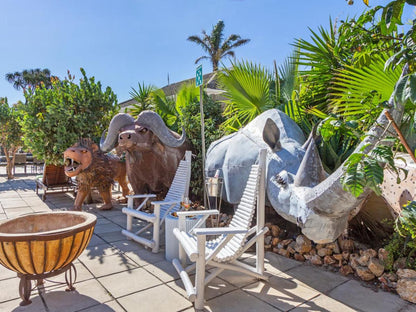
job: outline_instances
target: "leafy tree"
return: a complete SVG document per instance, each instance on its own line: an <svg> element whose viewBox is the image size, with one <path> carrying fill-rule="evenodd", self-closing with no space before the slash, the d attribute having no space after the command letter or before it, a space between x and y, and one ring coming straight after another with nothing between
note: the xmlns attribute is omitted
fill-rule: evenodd
<svg viewBox="0 0 416 312"><path fill-rule="evenodd" d="M213 71L217 71L220 60L227 56L235 57L235 52L232 50L247 43L251 40L249 39L242 39L239 35L231 34L228 38L224 40L224 35L223 33L225 25L221 19L213 28L209 36L204 29L202 32L202 37L195 35L187 37L187 40L195 43L201 46L207 54L196 59L195 64L197 64L200 60L205 59L209 59L211 62L213 67Z"/></svg>
<svg viewBox="0 0 416 312"><path fill-rule="evenodd" d="M22 89L25 90L28 88L34 88L42 84L47 88L51 88L52 86L51 78L56 79L58 78L56 76L52 76L49 69L31 69L27 70L23 70L22 72L7 73L5 77L8 82L12 83L14 88L18 90Z"/></svg>
<svg viewBox="0 0 416 312"><path fill-rule="evenodd" d="M19 103L9 108L7 98L0 98L0 145L3 149L6 157L7 165L6 169L8 180L13 178L12 170L14 166L14 160L15 154L18 149L23 146L22 137L22 133L21 128L18 122L19 107L23 104Z"/></svg>
<svg viewBox="0 0 416 312"><path fill-rule="evenodd" d="M42 85L38 86L31 92L25 91L26 104L23 108L23 115L20 121L24 134L24 141L36 158L44 159L46 163L61 164L63 151L70 146L80 138L91 138L97 141L103 131L108 125L113 116L119 109L116 96L109 86L103 92L101 82L96 82L94 77L87 78L85 71L81 68L82 77L78 84L74 83L74 79L71 75L63 81L53 80L50 90Z"/></svg>

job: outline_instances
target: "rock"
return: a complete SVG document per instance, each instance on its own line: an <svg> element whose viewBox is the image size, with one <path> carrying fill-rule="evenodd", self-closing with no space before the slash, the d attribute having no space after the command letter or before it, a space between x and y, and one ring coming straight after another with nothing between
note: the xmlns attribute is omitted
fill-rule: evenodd
<svg viewBox="0 0 416 312"><path fill-rule="evenodd" d="M364 281L369 281L374 279L375 277L375 276L367 267L357 266L355 269L356 272L359 277Z"/></svg>
<svg viewBox="0 0 416 312"><path fill-rule="evenodd" d="M400 297L403 299L413 303L416 303L416 271L408 269L399 269L397 272L399 279L397 283L397 287L396 290Z"/></svg>
<svg viewBox="0 0 416 312"><path fill-rule="evenodd" d="M297 252L302 254L307 253L312 249L312 242L304 235L298 235L296 239L296 248L295 248Z"/></svg>
<svg viewBox="0 0 416 312"><path fill-rule="evenodd" d="M354 253L350 255L350 258L349 263L351 267L352 267L355 271L357 267L360 266L357 260L358 260L359 257L358 254Z"/></svg>
<svg viewBox="0 0 416 312"><path fill-rule="evenodd" d="M383 248L380 248L378 251L378 257L380 261L384 264L385 264L388 258L388 251Z"/></svg>
<svg viewBox="0 0 416 312"><path fill-rule="evenodd" d="M333 252L332 251L331 249L325 247L318 249L317 247L317 254L322 257L329 256L331 256Z"/></svg>
<svg viewBox="0 0 416 312"><path fill-rule="evenodd" d="M342 255L344 259L344 260L349 261L350 255L350 253L346 251L344 251L343 250Z"/></svg>
<svg viewBox="0 0 416 312"><path fill-rule="evenodd" d="M368 266L369 258L367 255L362 255L364 256L357 257L357 262L358 262L360 266Z"/></svg>
<svg viewBox="0 0 416 312"><path fill-rule="evenodd" d="M348 274L353 274L354 272L354 271L350 265L342 265L340 269L341 274L345 276L350 275Z"/></svg>
<svg viewBox="0 0 416 312"><path fill-rule="evenodd" d="M296 251L293 247L289 246L288 245L287 250L288 252L293 255L294 253L295 255Z"/></svg>
<svg viewBox="0 0 416 312"><path fill-rule="evenodd" d="M286 239L281 242L283 245L283 246L287 246L294 241L292 240L294 239Z"/></svg>
<svg viewBox="0 0 416 312"><path fill-rule="evenodd" d="M363 256L367 256L368 258L377 257L378 253L373 249L369 248L371 249L361 250L360 251L360 255Z"/></svg>
<svg viewBox="0 0 416 312"><path fill-rule="evenodd" d="M272 245L266 245L264 246L265 250L266 251L272 251Z"/></svg>
<svg viewBox="0 0 416 312"><path fill-rule="evenodd" d="M333 253L338 254L340 253L340 249L337 241L334 242L326 244L326 248L332 249Z"/></svg>
<svg viewBox="0 0 416 312"><path fill-rule="evenodd" d="M324 264L331 265L335 264L337 262L332 256L326 255L323 260Z"/></svg>
<svg viewBox="0 0 416 312"><path fill-rule="evenodd" d="M282 230L278 227L280 226L274 225L272 225L271 228L272 236L274 237L278 237L281 231Z"/></svg>
<svg viewBox="0 0 416 312"><path fill-rule="evenodd" d="M312 248L309 252L310 255L317 255L317 251L313 246Z"/></svg>
<svg viewBox="0 0 416 312"><path fill-rule="evenodd" d="M341 237L338 239L339 246L342 251L346 251L351 253L354 249L354 241L350 239Z"/></svg>
<svg viewBox="0 0 416 312"><path fill-rule="evenodd" d="M401 269L397 270L397 275L398 279L404 278L409 279L416 279L416 272L415 270L407 269Z"/></svg>
<svg viewBox="0 0 416 312"><path fill-rule="evenodd" d="M397 270L401 269L405 269L406 267L406 258L404 257L400 257L402 258L398 258L393 264L393 269L397 271Z"/></svg>
<svg viewBox="0 0 416 312"><path fill-rule="evenodd" d="M342 266L343 256L342 254L335 254L331 256L334 258L337 262L338 260L338 262L337 266L340 267Z"/></svg>
<svg viewBox="0 0 416 312"><path fill-rule="evenodd" d="M271 245L272 240L272 236L266 236L264 239L264 244L267 245Z"/></svg>
<svg viewBox="0 0 416 312"><path fill-rule="evenodd" d="M290 257L290 253L287 249L281 248L279 248L277 253L283 256L288 258Z"/></svg>
<svg viewBox="0 0 416 312"><path fill-rule="evenodd" d="M369 270L377 277L379 277L383 274L384 270L384 266L378 258L370 258L368 265Z"/></svg>
<svg viewBox="0 0 416 312"><path fill-rule="evenodd" d="M298 253L295 253L294 255L294 259L298 261L304 262L305 261L305 257L302 255Z"/></svg>
<svg viewBox="0 0 416 312"><path fill-rule="evenodd" d="M276 237L273 237L271 245L274 247L276 247L280 241L280 238Z"/></svg>
<svg viewBox="0 0 416 312"><path fill-rule="evenodd" d="M391 272L389 273L384 273L382 276L386 278L388 281L393 282L397 282L398 278L397 274Z"/></svg>
<svg viewBox="0 0 416 312"><path fill-rule="evenodd" d="M316 247L317 250L319 250L325 247L325 244L317 244Z"/></svg>
<svg viewBox="0 0 416 312"><path fill-rule="evenodd" d="M319 255L313 255L312 257L311 255L310 262L314 265L322 265L322 261L320 256L319 258Z"/></svg>

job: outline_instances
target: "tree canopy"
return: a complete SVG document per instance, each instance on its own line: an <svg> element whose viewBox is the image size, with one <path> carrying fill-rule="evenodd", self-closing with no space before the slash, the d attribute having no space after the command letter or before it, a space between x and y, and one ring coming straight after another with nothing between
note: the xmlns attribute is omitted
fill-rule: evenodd
<svg viewBox="0 0 416 312"><path fill-rule="evenodd" d="M201 46L207 54L196 59L195 64L196 64L203 59L209 59L211 62L213 67L213 71L217 71L220 60L226 56L235 57L235 52L232 50L247 43L251 40L249 39L242 39L239 35L231 34L228 38L224 40L224 33L225 24L221 19L216 25L214 25L210 35L208 35L205 30L202 30L202 37L195 35L189 36L187 40L195 43Z"/></svg>
<svg viewBox="0 0 416 312"><path fill-rule="evenodd" d="M47 163L62 164L62 153L70 146L80 138L91 138L96 141L107 127L111 119L118 111L117 98L109 86L103 92L101 82L96 82L94 77L87 78L85 71L81 68L82 77L77 85L71 75L63 81L53 80L50 89L43 85L38 86L33 90L24 92L26 103L23 107L23 115L21 119L21 123L24 134L24 142L30 149L35 157L42 159Z"/></svg>

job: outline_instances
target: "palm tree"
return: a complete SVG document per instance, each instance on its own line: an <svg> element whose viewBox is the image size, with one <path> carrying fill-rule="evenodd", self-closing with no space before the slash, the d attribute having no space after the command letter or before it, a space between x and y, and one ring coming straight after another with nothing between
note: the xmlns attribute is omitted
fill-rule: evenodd
<svg viewBox="0 0 416 312"><path fill-rule="evenodd" d="M223 31L225 26L223 21L221 19L213 28L209 36L204 29L202 32L202 37L195 35L188 37L187 40L195 43L201 46L208 55L202 56L195 60L196 65L200 60L205 59L210 59L213 67L213 71L217 71L220 60L226 56L235 57L235 53L232 49L243 45L249 42L251 39L241 39L240 35L231 34L225 41Z"/></svg>
<svg viewBox="0 0 416 312"><path fill-rule="evenodd" d="M156 90L157 89L155 86L151 85L146 85L143 81L142 83L138 83L138 87L137 91L136 89L132 87L132 91L129 92L130 96L137 102L137 104L133 104L133 108L131 109L131 113L134 117L135 116L139 115L142 111L152 109L154 108L151 97L152 92Z"/></svg>
<svg viewBox="0 0 416 312"><path fill-rule="evenodd" d="M43 83L46 88L52 87L51 78L58 78L55 76L51 76L50 69L30 69L28 70L23 70L22 72L6 73L5 77L8 82L12 83L14 88L18 90L22 89L31 88L35 87Z"/></svg>

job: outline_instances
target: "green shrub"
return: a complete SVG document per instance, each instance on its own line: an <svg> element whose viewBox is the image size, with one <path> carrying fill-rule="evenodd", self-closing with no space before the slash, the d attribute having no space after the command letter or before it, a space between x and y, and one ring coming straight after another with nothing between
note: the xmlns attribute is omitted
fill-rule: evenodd
<svg viewBox="0 0 416 312"><path fill-rule="evenodd" d="M192 199L203 200L203 188L204 184L202 172L202 147L201 128L200 107L199 102L192 102L194 103L189 103L181 108L181 122L185 129L188 138L192 144L193 148L193 152L196 156L192 161L192 169L190 190L195 198ZM206 151L210 144L224 135L219 126L224 120L223 116L222 116L220 103L213 100L208 96L204 94L203 104L204 108L205 138Z"/></svg>
<svg viewBox="0 0 416 312"><path fill-rule="evenodd" d="M24 135L24 143L32 152L37 159L44 159L46 163L61 164L63 160L63 152L81 137L96 140L101 136L102 131L106 129L112 117L118 111L117 98L109 86L102 92L101 82L95 82L94 77L87 78L85 71L81 68L82 77L77 85L69 74L69 79L52 81L52 88L47 88L43 85L25 92L26 103L23 107L23 116L20 121Z"/></svg>

